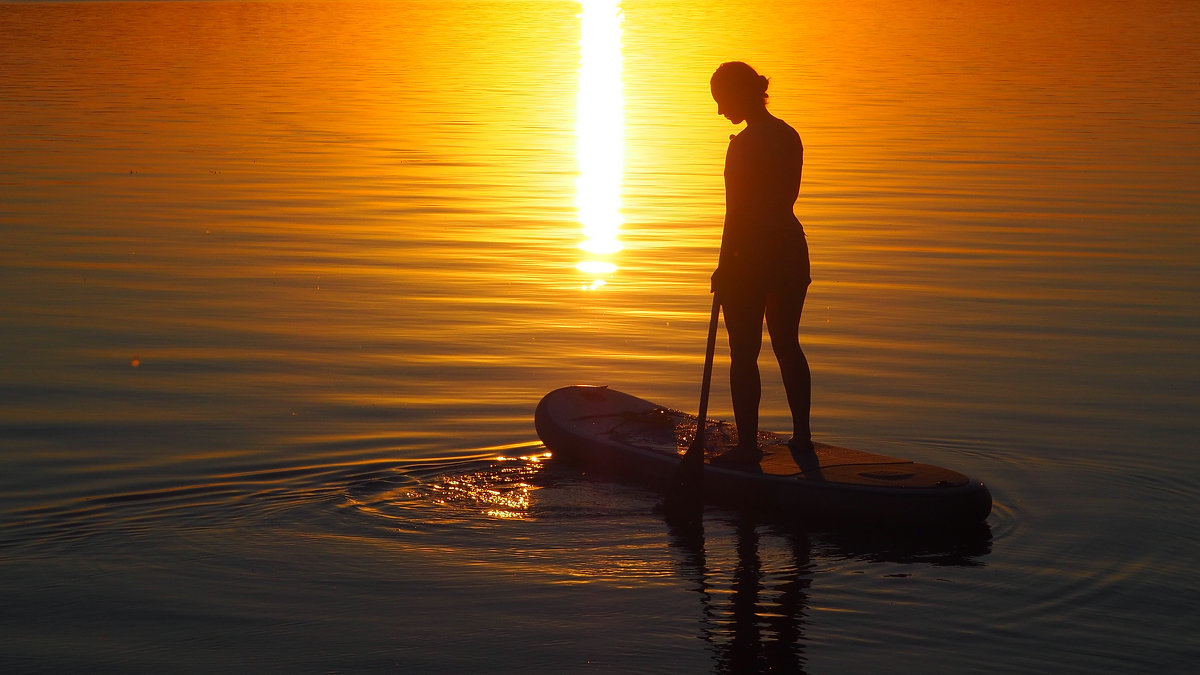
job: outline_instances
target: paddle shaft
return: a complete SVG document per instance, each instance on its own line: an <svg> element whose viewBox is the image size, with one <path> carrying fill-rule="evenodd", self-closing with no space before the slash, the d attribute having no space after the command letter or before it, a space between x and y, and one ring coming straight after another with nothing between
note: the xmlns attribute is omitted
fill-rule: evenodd
<svg viewBox="0 0 1200 675"><path fill-rule="evenodd" d="M668 517L687 522L697 522L703 507L702 489L704 460L705 428L712 370L714 358L717 326L719 320L720 304L718 295L714 293L706 350L705 364L702 381L698 419L695 437L677 467L663 506Z"/></svg>
<svg viewBox="0 0 1200 675"><path fill-rule="evenodd" d="M685 455L685 461L702 462L705 430L708 404L714 359L717 328L720 314L720 300L718 294L714 292L707 340L705 362L700 397L696 437L692 445ZM697 450L694 454L693 449Z"/></svg>

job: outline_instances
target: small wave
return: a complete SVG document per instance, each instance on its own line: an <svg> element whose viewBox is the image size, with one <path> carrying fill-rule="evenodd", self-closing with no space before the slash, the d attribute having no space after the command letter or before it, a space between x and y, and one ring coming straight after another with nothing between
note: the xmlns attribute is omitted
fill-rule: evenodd
<svg viewBox="0 0 1200 675"><path fill-rule="evenodd" d="M116 536L138 533L165 521L177 532L234 522L243 527L280 517L283 512L302 510L305 517L317 521L327 509L312 509L312 505L347 501L384 511L390 502L404 502L409 494L441 494L443 502L489 504L492 512L517 517L528 504L519 497L522 483L536 468L539 450L546 451L539 443L525 442L467 449L455 454L414 460L402 458L342 459L294 464L266 462L257 464L219 467L202 476L193 476L188 480L153 479L123 482L119 485L48 494L40 502L10 510L0 537L0 548L13 549L69 545L101 535ZM311 458L311 445L297 455ZM342 444L333 455L340 456L347 448Z"/></svg>

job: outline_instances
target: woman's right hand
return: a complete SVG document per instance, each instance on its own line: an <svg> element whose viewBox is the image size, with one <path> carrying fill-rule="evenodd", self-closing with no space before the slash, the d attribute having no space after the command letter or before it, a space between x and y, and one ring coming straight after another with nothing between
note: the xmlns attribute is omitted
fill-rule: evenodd
<svg viewBox="0 0 1200 675"><path fill-rule="evenodd" d="M719 266L712 274L710 278L710 293L716 293L720 287L723 277L723 271Z"/></svg>

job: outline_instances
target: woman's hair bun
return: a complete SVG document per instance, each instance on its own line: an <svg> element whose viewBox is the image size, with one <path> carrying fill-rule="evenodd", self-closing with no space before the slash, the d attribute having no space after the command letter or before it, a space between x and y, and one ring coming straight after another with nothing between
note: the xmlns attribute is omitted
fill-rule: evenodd
<svg viewBox="0 0 1200 675"><path fill-rule="evenodd" d="M736 61L721 64L711 78L711 85L737 95L758 98L766 101L769 82L768 78L757 73L752 67L745 63Z"/></svg>

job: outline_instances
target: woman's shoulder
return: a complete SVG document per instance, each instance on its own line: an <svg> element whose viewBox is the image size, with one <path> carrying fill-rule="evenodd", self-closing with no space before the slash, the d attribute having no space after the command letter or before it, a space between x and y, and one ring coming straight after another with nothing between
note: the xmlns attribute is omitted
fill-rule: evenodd
<svg viewBox="0 0 1200 675"><path fill-rule="evenodd" d="M763 141L775 146L781 144L800 144L801 140L799 134L793 127L783 120L773 116L765 123L743 129L740 133L730 136L730 145L745 145Z"/></svg>
<svg viewBox="0 0 1200 675"><path fill-rule="evenodd" d="M802 156L804 149L799 135L792 127L782 120L773 117L765 123L744 130L730 141L730 149L732 153L774 158L784 156Z"/></svg>
<svg viewBox="0 0 1200 675"><path fill-rule="evenodd" d="M771 131L777 140L783 140L797 144L801 144L801 140L797 131L789 124L785 121L779 118L773 118L774 122Z"/></svg>

